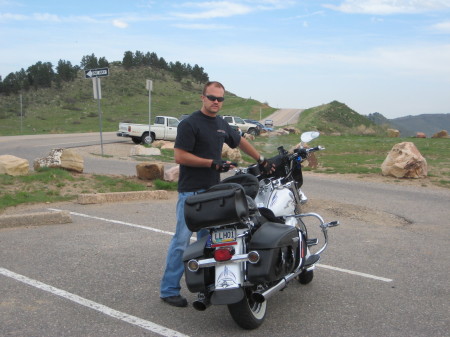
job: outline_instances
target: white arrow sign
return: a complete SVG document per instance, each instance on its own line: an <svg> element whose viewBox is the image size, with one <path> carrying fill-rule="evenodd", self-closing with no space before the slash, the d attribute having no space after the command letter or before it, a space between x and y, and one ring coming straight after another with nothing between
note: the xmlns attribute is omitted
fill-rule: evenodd
<svg viewBox="0 0 450 337"><path fill-rule="evenodd" d="M97 69L93 69L85 70L85 78L89 78L100 77L109 76L109 68L101 68Z"/></svg>

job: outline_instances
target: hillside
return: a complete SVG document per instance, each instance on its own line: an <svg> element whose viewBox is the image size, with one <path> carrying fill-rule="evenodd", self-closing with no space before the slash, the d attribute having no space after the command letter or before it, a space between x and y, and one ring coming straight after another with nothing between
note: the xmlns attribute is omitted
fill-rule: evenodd
<svg viewBox="0 0 450 337"><path fill-rule="evenodd" d="M299 119L298 126L301 130L317 130L326 134L340 133L345 134L384 134L386 128L377 125L366 117L359 114L344 104L337 101L335 101L322 105L305 110L301 114Z"/></svg>
<svg viewBox="0 0 450 337"><path fill-rule="evenodd" d="M389 122L394 128L399 130L402 136L415 136L417 132L423 132L429 137L438 132L442 130L446 130L450 132L450 114L423 114L416 116L409 116L401 117L389 120Z"/></svg>
<svg viewBox="0 0 450 337"><path fill-rule="evenodd" d="M415 136L417 132L423 132L429 137L442 130L450 131L450 114L425 114L414 116L408 116L391 119L387 119L381 113L375 112L377 113L369 114L368 118L378 125L383 125L400 131L402 137L411 137Z"/></svg>
<svg viewBox="0 0 450 337"><path fill-rule="evenodd" d="M19 95L0 95L0 136L26 134L89 132L100 131L97 100L93 100L93 87L92 80L84 78L84 71L79 71L77 78L70 82L63 82L50 88L31 89L22 93L22 113ZM179 117L185 113L190 113L198 109L201 105L200 97L203 86L189 79L184 79L180 82L175 80L169 72L162 70L155 70L149 67L132 68L127 70L120 66L110 66L110 76L101 78L101 93L102 131L116 131L119 122L126 121L138 123L148 123L149 117L149 95L145 87L146 79L153 79L153 91L151 97L151 112L153 117L158 114ZM259 119L260 109L263 117L267 116L275 110L267 105L252 99L241 98L232 93L226 92L226 103L221 113L237 115L246 118Z"/></svg>

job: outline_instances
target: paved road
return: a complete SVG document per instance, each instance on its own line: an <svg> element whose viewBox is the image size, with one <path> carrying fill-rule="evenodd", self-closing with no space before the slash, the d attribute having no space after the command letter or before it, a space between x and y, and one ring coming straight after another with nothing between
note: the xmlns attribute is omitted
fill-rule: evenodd
<svg viewBox="0 0 450 337"><path fill-rule="evenodd" d="M32 167L34 160L38 158L46 157L53 148L61 147L70 148L113 143L121 143L126 142L134 145L129 138L123 138L117 137L115 132L104 132L101 139L99 133L87 133L67 134L45 135L9 136L0 137L0 155L8 154L27 159ZM134 162L119 160L105 160L100 157L84 157L84 173L136 175L136 163ZM105 155L109 154L104 151Z"/></svg>
<svg viewBox="0 0 450 337"><path fill-rule="evenodd" d="M158 299L158 288L166 251L175 220L175 199L160 201L97 205L81 205L70 203L34 206L33 210L61 209L70 211L74 222L70 224L0 230L0 336L170 336L179 335L204 336L240 336L243 332L233 323L225 307L212 307L204 312L197 312L191 308L177 309L166 306ZM270 300L267 320L259 330L244 333L249 336L447 336L450 329L449 313L450 227L450 190L382 184L312 176L306 173L304 189L312 205L320 204L320 213L328 220L339 219L342 226L330 230L330 244L311 284L304 287L294 283ZM48 145L44 138L32 137L27 146L21 146L19 138L0 137L0 150L32 151L27 155L38 157L48 153ZM97 159L103 163L95 166L96 171L105 167L121 172L124 168L111 163L110 159ZM66 135L58 142L78 145L83 142ZM350 212L349 207L360 207L367 214ZM195 297L184 289L184 293L191 303ZM373 216L379 214L381 221Z"/></svg>
<svg viewBox="0 0 450 337"><path fill-rule="evenodd" d="M264 124L265 119L272 119L274 123L274 126L283 126L291 124L296 124L298 121L300 114L303 110L304 109L279 109L266 118L260 122Z"/></svg>

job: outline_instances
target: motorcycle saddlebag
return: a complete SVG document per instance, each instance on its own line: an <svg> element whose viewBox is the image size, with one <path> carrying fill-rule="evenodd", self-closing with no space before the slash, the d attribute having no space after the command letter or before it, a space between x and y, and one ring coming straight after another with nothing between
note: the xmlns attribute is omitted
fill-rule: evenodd
<svg viewBox="0 0 450 337"><path fill-rule="evenodd" d="M254 283L269 282L275 281L292 272L299 257L299 236L297 228L279 223L267 222L262 225L254 234L251 239L248 246L249 251L256 250L260 255L260 261L256 264L247 264L247 277L249 281Z"/></svg>
<svg viewBox="0 0 450 337"><path fill-rule="evenodd" d="M253 175L249 174L239 174L226 178L220 182L222 183L236 183L242 186L243 187L246 194L247 195L254 199L256 196L258 192L259 188L259 182L257 177Z"/></svg>
<svg viewBox="0 0 450 337"><path fill-rule="evenodd" d="M201 268L195 272L190 271L187 267L188 261L192 259L198 259L204 257L205 251L205 246L208 239L208 234L190 245L186 249L183 256L183 259L185 271L185 280L187 287L189 291L194 293L199 292L207 292L208 287L210 284L214 284L215 280L214 271L214 267L205 268Z"/></svg>
<svg viewBox="0 0 450 337"><path fill-rule="evenodd" d="M244 218L249 216L249 210L245 193L243 187L234 183L228 183L215 185L205 192L191 196L186 199L184 213L187 226L191 232L196 232L204 228L219 226L226 224L238 223Z"/></svg>

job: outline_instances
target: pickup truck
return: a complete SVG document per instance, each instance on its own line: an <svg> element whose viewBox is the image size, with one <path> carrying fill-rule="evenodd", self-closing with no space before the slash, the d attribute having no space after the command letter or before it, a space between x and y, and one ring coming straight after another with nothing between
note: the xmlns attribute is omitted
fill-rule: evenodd
<svg viewBox="0 0 450 337"><path fill-rule="evenodd" d="M234 116L223 116L223 119L227 122L232 126L236 126L239 127L243 134L244 133L248 133L253 135L256 136L260 134L260 131L257 125L253 124L254 123L245 122L242 118Z"/></svg>
<svg viewBox="0 0 450 337"><path fill-rule="evenodd" d="M149 138L149 124L119 123L119 129L116 135L120 137L130 137L135 144L151 144L155 140L169 140L174 141L176 137L177 133L177 129L179 122L178 118L163 116L156 116L154 124L150 126L151 133Z"/></svg>

